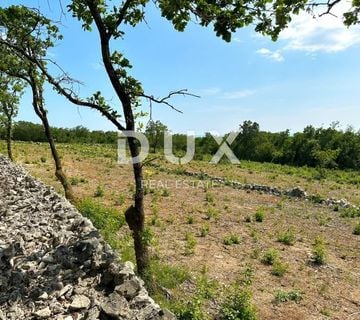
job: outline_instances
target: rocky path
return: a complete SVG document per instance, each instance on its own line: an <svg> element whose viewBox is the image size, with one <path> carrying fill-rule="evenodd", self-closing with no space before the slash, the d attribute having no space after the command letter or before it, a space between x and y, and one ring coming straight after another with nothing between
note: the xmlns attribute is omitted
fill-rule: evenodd
<svg viewBox="0 0 360 320"><path fill-rule="evenodd" d="M44 185L30 176L20 167L12 164L0 155L0 320L35 319L73 320L86 319L117 320L174 319L171 315L161 310L148 295L141 280L135 276L131 263L120 263L117 256L101 237L90 221L79 214L76 209L50 187Z"/></svg>

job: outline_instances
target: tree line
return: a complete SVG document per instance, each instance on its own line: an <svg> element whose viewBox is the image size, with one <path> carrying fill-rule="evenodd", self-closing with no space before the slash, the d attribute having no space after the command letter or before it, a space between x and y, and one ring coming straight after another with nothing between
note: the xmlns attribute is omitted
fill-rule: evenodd
<svg viewBox="0 0 360 320"><path fill-rule="evenodd" d="M344 130L340 129L338 123L334 123L327 127L315 127L310 125L305 127L302 132L291 134L289 130L278 132L270 132L261 130L258 123L246 120L239 127L239 134L231 146L234 153L240 160L248 160L260 162L267 162L297 166L304 166L325 168L360 169L360 131L356 131L350 127ZM65 128L51 127L55 142L62 143L110 144L116 146L118 137L115 131L90 130L82 126L71 128ZM48 142L42 125L24 121L19 121L14 123L12 135L14 140L23 141ZM159 121L149 121L144 132L149 141L151 153L162 153L164 142L164 132L168 130L167 126ZM195 138L195 160L209 160L216 152L219 146L210 133ZM172 138L173 142L173 150L176 155L183 155L187 149L187 136L183 134L174 134ZM5 139L7 134L5 126L0 126L0 138Z"/></svg>

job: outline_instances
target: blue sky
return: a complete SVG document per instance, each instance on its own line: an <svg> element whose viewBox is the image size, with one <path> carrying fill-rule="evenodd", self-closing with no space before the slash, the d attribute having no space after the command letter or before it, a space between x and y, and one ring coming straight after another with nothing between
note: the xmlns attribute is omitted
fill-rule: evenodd
<svg viewBox="0 0 360 320"><path fill-rule="evenodd" d="M278 131L288 129L294 132L309 124L319 126L338 121L345 127L350 124L356 129L360 129L360 30L358 26L348 29L342 26L341 20L330 16L315 20L306 13L296 18L276 43L255 33L250 27L237 32L230 44L216 37L211 28L202 28L194 23L190 24L184 33L175 32L170 23L162 18L157 10L149 8L147 18L148 25L143 24L134 29L128 29L125 39L114 42L113 47L125 53L133 65L132 74L141 81L146 93L160 97L166 95L169 91L186 88L202 98L179 97L172 102L184 112L180 114L163 105L153 105L153 119L162 121L175 132L194 131L198 134L208 131L227 132L235 129L245 120L257 121L264 130ZM80 96L85 97L100 89L115 108L120 108L102 66L97 32L83 32L79 23L69 15L61 18L64 40L60 42L49 52L49 56L56 61L75 78L84 84L78 88ZM47 87L45 98L50 120L53 125L63 127L85 126L91 129L113 130L113 126L96 112L76 107ZM31 7L37 7L57 21L60 16L58 2L45 0L13 1L4 0L2 6L21 3ZM18 120L39 122L32 110L30 96L28 92L22 100ZM144 103L143 110L148 111L148 105Z"/></svg>

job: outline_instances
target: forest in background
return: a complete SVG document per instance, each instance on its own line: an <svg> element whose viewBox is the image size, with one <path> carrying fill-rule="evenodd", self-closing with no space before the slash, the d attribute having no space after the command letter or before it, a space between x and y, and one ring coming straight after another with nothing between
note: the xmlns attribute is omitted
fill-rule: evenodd
<svg viewBox="0 0 360 320"><path fill-rule="evenodd" d="M345 130L341 130L338 123L334 123L327 127L306 126L302 132L291 134L289 130L278 132L261 131L259 123L245 120L239 127L239 134L231 146L236 156L241 160L247 160L299 166L319 167L321 168L360 169L360 132L350 127ZM117 133L113 131L93 131L81 126L73 128L52 128L55 140L59 143L111 144L116 145L117 141ZM43 142L47 141L42 125L23 121L19 121L14 124L13 140L24 141ZM144 131L149 140L150 152L161 152L163 148L163 134L168 128L159 121L150 121ZM195 160L208 160L215 154L219 146L210 133L206 133L204 136L195 138L196 149ZM187 135L183 134L173 134L173 147L175 155L186 152ZM0 126L0 138L5 139L6 133L4 128Z"/></svg>

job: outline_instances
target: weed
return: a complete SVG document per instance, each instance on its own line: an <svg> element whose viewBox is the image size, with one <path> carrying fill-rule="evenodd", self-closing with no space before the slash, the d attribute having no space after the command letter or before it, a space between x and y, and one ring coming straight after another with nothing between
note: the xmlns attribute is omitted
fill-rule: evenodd
<svg viewBox="0 0 360 320"><path fill-rule="evenodd" d="M41 157L40 160L42 163L46 163L47 159L45 157Z"/></svg>
<svg viewBox="0 0 360 320"><path fill-rule="evenodd" d="M234 234L230 234L230 235L224 238L224 244L227 245L239 244L240 242L240 237L238 235Z"/></svg>
<svg viewBox="0 0 360 320"><path fill-rule="evenodd" d="M249 215L247 215L244 220L246 223L251 223L252 221L251 216Z"/></svg>
<svg viewBox="0 0 360 320"><path fill-rule="evenodd" d="M221 304L220 309L220 319L225 320L258 320L255 307L251 304L251 292L243 290L240 286L236 285L230 289L228 294L225 299L225 301Z"/></svg>
<svg viewBox="0 0 360 320"><path fill-rule="evenodd" d="M197 242L195 238L191 233L187 233L185 238L186 242L185 247L185 253L183 253L187 256L193 254L196 246Z"/></svg>
<svg viewBox="0 0 360 320"><path fill-rule="evenodd" d="M219 215L219 213L217 209L212 207L209 207L206 213L206 217L209 221L212 218L217 219Z"/></svg>
<svg viewBox="0 0 360 320"><path fill-rule="evenodd" d="M208 235L210 228L209 224L207 223L203 225L202 225L200 229L200 236L202 237L206 237Z"/></svg>
<svg viewBox="0 0 360 320"><path fill-rule="evenodd" d="M271 273L276 276L281 277L288 271L288 265L284 263L283 264L280 260L277 260L273 263L273 267Z"/></svg>
<svg viewBox="0 0 360 320"><path fill-rule="evenodd" d="M258 222L263 222L263 221L265 217L265 213L264 209L261 208L257 210L255 214L255 221Z"/></svg>
<svg viewBox="0 0 360 320"><path fill-rule="evenodd" d="M73 187L74 186L78 185L80 181L79 180L77 177L71 177L70 179L70 183Z"/></svg>
<svg viewBox="0 0 360 320"><path fill-rule="evenodd" d="M313 262L318 265L322 265L326 263L326 250L324 241L322 237L318 236L317 236L314 243L313 248L313 252L312 250L313 256Z"/></svg>
<svg viewBox="0 0 360 320"><path fill-rule="evenodd" d="M104 195L104 190L102 186L98 185L94 193L94 197L103 197Z"/></svg>
<svg viewBox="0 0 360 320"><path fill-rule="evenodd" d="M161 195L164 197L166 197L170 196L170 190L168 188L164 188L162 191Z"/></svg>
<svg viewBox="0 0 360 320"><path fill-rule="evenodd" d="M299 303L303 298L302 299L302 295L299 291L295 290L294 290L286 292L287 291L277 291L275 294L275 302L280 303L292 301Z"/></svg>
<svg viewBox="0 0 360 320"><path fill-rule="evenodd" d="M116 199L115 201L115 205L121 206L122 205L125 203L125 195L121 194L119 194Z"/></svg>
<svg viewBox="0 0 360 320"><path fill-rule="evenodd" d="M296 239L295 235L293 230L289 229L287 230L279 233L277 239L280 242L286 245L292 245L295 243Z"/></svg>
<svg viewBox="0 0 360 320"><path fill-rule="evenodd" d="M341 211L340 216L344 218L356 218L360 217L360 208L343 208Z"/></svg>
<svg viewBox="0 0 360 320"><path fill-rule="evenodd" d="M279 252L275 249L271 248L266 251L265 252L261 260L262 263L266 265L273 265L279 258Z"/></svg>
<svg viewBox="0 0 360 320"><path fill-rule="evenodd" d="M187 224L194 224L195 220L195 219L193 215L188 215L187 218Z"/></svg>
<svg viewBox="0 0 360 320"><path fill-rule="evenodd" d="M360 220L355 226L353 232L354 235L360 235Z"/></svg>
<svg viewBox="0 0 360 320"><path fill-rule="evenodd" d="M208 192L206 192L205 199L206 202L210 203L214 203L214 197L212 193Z"/></svg>

